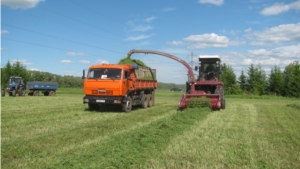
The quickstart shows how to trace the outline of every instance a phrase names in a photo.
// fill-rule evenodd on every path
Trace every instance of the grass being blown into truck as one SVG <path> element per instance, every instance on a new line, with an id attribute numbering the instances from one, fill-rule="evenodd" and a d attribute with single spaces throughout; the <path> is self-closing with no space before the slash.
<path id="1" fill-rule="evenodd" d="M 90 66 L 87 73 L 83 70 L 84 88 L 84 94 L 83 103 L 88 105 L 89 110 L 98 110 L 102 107 L 111 105 L 116 106 L 120 106 L 120 109 L 124 112 L 130 112 L 133 106 L 140 106 L 144 108 L 150 107 L 154 105 L 155 97 L 155 90 L 158 84 L 155 77 L 156 71 L 147 67 L 139 66 L 136 64 L 125 64 L 122 63 L 118 64 L 106 64 L 96 65 Z"/>

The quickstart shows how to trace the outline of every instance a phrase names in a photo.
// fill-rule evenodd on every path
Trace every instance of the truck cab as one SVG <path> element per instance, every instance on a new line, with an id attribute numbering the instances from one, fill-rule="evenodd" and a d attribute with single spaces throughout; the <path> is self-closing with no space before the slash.
<path id="1" fill-rule="evenodd" d="M 144 104 L 144 108 L 152 106 L 154 101 L 151 99 L 154 98 L 154 90 L 157 86 L 157 80 L 149 80 L 138 77 L 142 74 L 138 72 L 142 69 L 137 65 L 133 64 L 102 64 L 100 65 L 90 66 L 88 72 L 83 71 L 84 87 L 84 94 L 83 103 L 88 105 L 90 110 L 97 110 L 101 107 L 109 105 L 121 105 L 123 112 L 129 112 L 132 106 Z M 150 73 L 145 73 L 142 75 L 149 74 Z M 149 71 L 151 69 L 145 69 Z"/>

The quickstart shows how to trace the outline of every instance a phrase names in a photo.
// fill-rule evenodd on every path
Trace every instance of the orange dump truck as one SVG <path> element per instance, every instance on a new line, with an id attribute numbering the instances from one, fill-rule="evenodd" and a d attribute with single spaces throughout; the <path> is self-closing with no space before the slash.
<path id="1" fill-rule="evenodd" d="M 84 92 L 83 103 L 88 104 L 89 110 L 99 110 L 102 106 L 113 105 L 119 105 L 123 112 L 127 112 L 131 111 L 132 107 L 139 105 L 144 108 L 150 107 L 154 105 L 155 91 L 158 85 L 156 78 L 156 73 L 155 69 L 151 69 L 143 67 L 133 64 L 102 64 L 98 65 L 90 66 L 87 73 L 83 69 L 84 88 Z"/>

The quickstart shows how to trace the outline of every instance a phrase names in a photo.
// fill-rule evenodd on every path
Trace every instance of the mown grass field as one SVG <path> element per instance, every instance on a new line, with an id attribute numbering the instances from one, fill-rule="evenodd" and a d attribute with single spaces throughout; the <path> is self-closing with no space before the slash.
<path id="1" fill-rule="evenodd" d="M 136 108 L 129 113 L 123 113 L 115 109 L 89 112 L 86 105 L 82 104 L 82 89 L 60 89 L 55 97 L 38 96 L 10 97 L 1 97 L 1 168 L 123 168 L 249 168 L 300 168 L 300 100 L 290 99 L 254 98 L 248 99 L 228 96 L 226 110 L 216 111 L 211 111 L 207 108 L 193 108 L 182 111 L 177 111 L 177 107 L 181 94 L 167 91 L 157 90 L 154 107 L 146 109 Z"/>

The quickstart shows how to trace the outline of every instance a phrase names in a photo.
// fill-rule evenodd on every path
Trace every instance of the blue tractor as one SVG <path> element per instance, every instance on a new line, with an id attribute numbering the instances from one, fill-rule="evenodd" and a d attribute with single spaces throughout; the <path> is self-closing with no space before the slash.
<path id="1" fill-rule="evenodd" d="M 5 90 L 6 90 L 6 92 L 10 95 L 8 96 L 12 96 L 15 97 L 17 93 L 20 96 L 25 96 L 25 92 L 26 88 L 24 83 L 22 77 L 12 76 L 9 79 L 9 80 L 7 84 L 6 89 L 1 89 L 3 90 L 1 91 L 2 93 L 2 97 L 5 96 Z"/>

